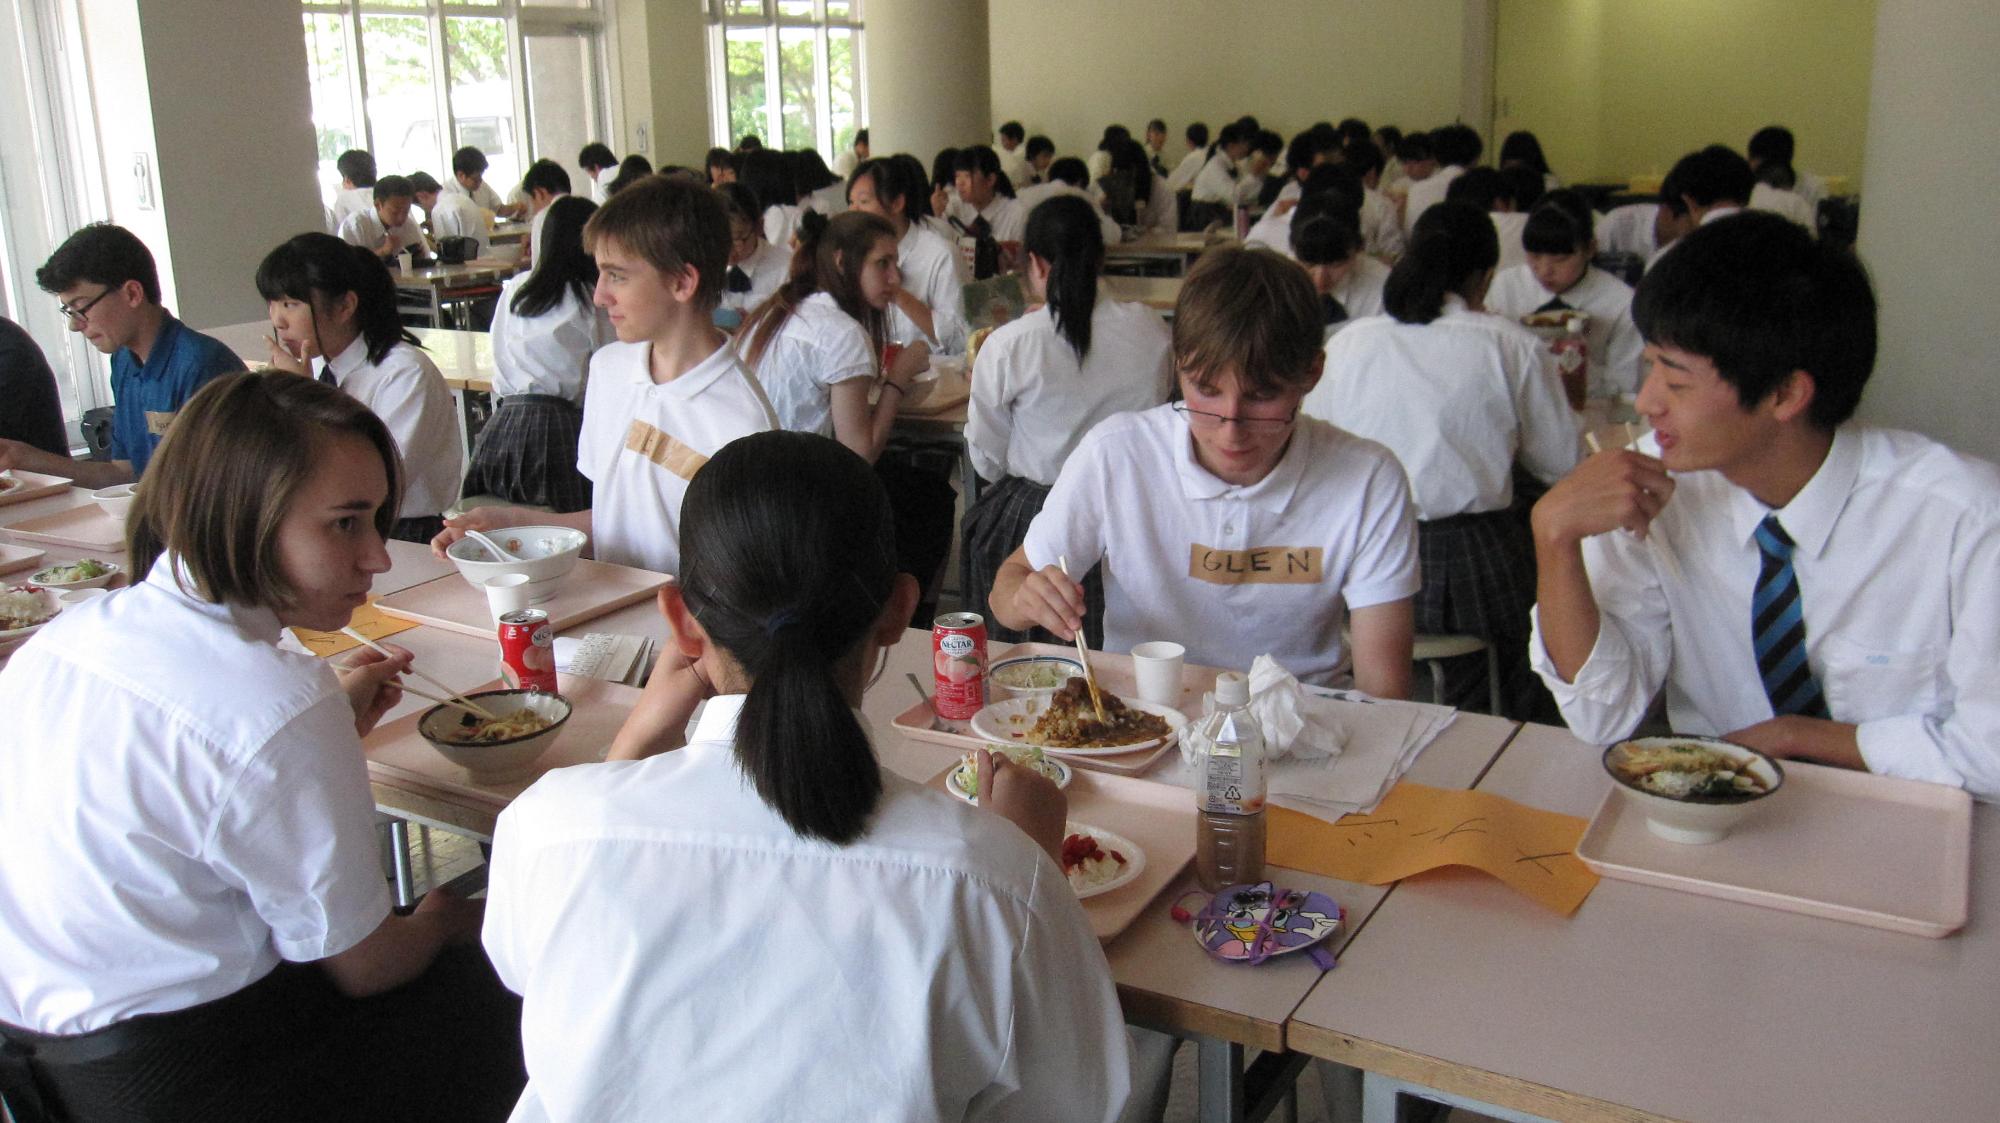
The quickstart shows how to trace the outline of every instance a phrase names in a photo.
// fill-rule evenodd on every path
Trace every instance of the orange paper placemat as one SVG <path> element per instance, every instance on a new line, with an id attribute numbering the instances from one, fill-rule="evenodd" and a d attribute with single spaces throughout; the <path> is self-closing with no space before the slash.
<path id="1" fill-rule="evenodd" d="M 348 626 L 375 641 L 419 626 L 417 622 L 381 613 L 372 596 L 368 602 L 353 613 Z M 341 632 L 325 632 L 296 627 L 291 630 L 295 637 L 315 655 L 322 658 L 333 656 L 361 646 L 359 641 Z"/>
<path id="2" fill-rule="evenodd" d="M 1531 808 L 1491 793 L 1436 788 L 1406 781 L 1398 783 L 1372 814 L 1350 814 L 1332 823 L 1281 807 L 1270 807 L 1268 863 L 1361 883 L 1383 885 L 1442 866 L 1465 866 L 1490 874 L 1517 891 L 1565 916 L 1571 914 L 1591 892 L 1599 878 L 1574 855 L 1587 823 L 1584 819 Z"/>

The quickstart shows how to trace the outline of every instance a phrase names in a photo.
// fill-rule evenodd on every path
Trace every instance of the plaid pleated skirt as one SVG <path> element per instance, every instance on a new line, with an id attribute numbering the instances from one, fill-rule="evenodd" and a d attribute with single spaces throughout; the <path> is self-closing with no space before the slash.
<path id="1" fill-rule="evenodd" d="M 1505 716 L 1519 720 L 1546 720 L 1555 713 L 1553 703 L 1531 669 L 1527 650 L 1531 613 L 1536 597 L 1536 567 L 1532 536 L 1524 512 L 1519 508 L 1454 516 L 1418 523 L 1422 584 L 1413 605 L 1417 633 L 1473 635 L 1492 645 L 1500 669 L 1502 706 Z M 1448 669 L 1445 703 L 1484 709 L 1484 659 L 1476 656 L 1459 661 L 1465 666 Z"/>
<path id="2" fill-rule="evenodd" d="M 583 411 L 567 399 L 555 395 L 519 394 L 504 397 L 477 439 L 461 494 L 465 497 L 493 495 L 509 503 L 534 505 L 565 514 L 591 508 L 592 484 L 577 468 L 577 451 Z"/>
<path id="3" fill-rule="evenodd" d="M 964 591 L 967 608 L 985 616 L 990 639 L 1013 643 L 1038 642 L 1062 644 L 1068 642 L 1039 627 L 1023 632 L 1002 627 L 994 620 L 987 600 L 1001 565 L 1022 545 L 1030 525 L 1045 504 L 1051 488 L 1011 475 L 986 489 L 965 512 L 962 527 L 962 545 L 968 565 L 972 587 Z M 1082 579 L 1086 605 L 1084 628 L 1087 643 L 1094 650 L 1103 650 L 1104 596 L 1100 568 L 1094 565 Z"/>

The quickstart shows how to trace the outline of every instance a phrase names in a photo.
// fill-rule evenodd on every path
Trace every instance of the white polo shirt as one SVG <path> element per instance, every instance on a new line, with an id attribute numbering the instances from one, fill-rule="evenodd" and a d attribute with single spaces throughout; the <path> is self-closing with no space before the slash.
<path id="1" fill-rule="evenodd" d="M 1437 203 L 1444 201 L 1450 184 L 1467 170 L 1461 165 L 1442 165 L 1435 173 L 1423 180 L 1410 183 L 1407 190 L 1404 211 L 1404 229 L 1406 234 L 1413 230 L 1415 224 L 1425 210 Z"/>
<path id="2" fill-rule="evenodd" d="M 1302 414 L 1285 454 L 1267 478 L 1245 488 L 1223 482 L 1198 465 L 1186 419 L 1169 404 L 1142 412 L 1116 415 L 1095 427 L 1070 457 L 1023 545 L 1033 568 L 1053 566 L 1066 554 L 1073 575 L 1104 562 L 1106 650 L 1121 653 L 1149 639 L 1184 643 L 1190 663 L 1246 670 L 1258 654 L 1271 653 L 1302 681 L 1327 685 L 1348 680 L 1351 668 L 1341 632 L 1349 610 L 1409 598 L 1420 586 L 1415 518 L 1403 470 L 1388 450 Z"/>
<path id="3" fill-rule="evenodd" d="M 1364 252 L 1357 252 L 1347 273 L 1329 294 L 1339 301 L 1348 314 L 1348 319 L 1328 328 L 1328 338 L 1362 319 L 1382 315 L 1384 311 L 1383 295 L 1386 281 L 1392 271 L 1390 266 Z"/>
<path id="4" fill-rule="evenodd" d="M 1396 205 L 1380 191 L 1364 188 L 1363 204 L 1360 215 L 1363 241 L 1366 252 L 1391 259 L 1400 257 L 1407 246 Z"/>
<path id="5" fill-rule="evenodd" d="M 673 575 L 678 570 L 678 516 L 688 483 L 709 457 L 735 438 L 778 428 L 775 416 L 754 377 L 741 364 L 728 341 L 700 363 L 667 383 L 654 383 L 650 371 L 650 342 L 617 343 L 602 348 L 592 358 L 579 443 L 578 470 L 594 482 L 592 534 L 596 559 Z"/>
<path id="6" fill-rule="evenodd" d="M 483 256 L 489 236 L 491 214 L 464 194 L 440 194 L 429 214 L 432 236 L 440 242 L 447 237 L 464 237 L 473 239 L 477 244 L 473 256 Z"/>
<path id="7" fill-rule="evenodd" d="M 354 212 L 341 221 L 337 235 L 348 244 L 373 250 L 383 238 L 387 231 L 372 205 L 367 209 Z M 404 249 L 413 246 L 428 247 L 419 222 L 416 209 L 412 208 L 410 215 L 396 230 L 398 246 Z"/>
<path id="8" fill-rule="evenodd" d="M 75 1035 L 141 1014 L 177 1011 L 237 993 L 286 960 L 306 963 L 344 952 L 374 932 L 391 905 L 376 850 L 373 805 L 351 706 L 326 662 L 278 649 L 281 628 L 274 612 L 209 603 L 178 587 L 173 560 L 164 556 L 136 586 L 66 610 L 16 653 L 0 672 L 0 707 L 11 731 L 0 759 L 0 850 L 0 1020 L 43 1033 Z"/>
<path id="9" fill-rule="evenodd" d="M 1560 295 L 1562 302 L 1590 316 L 1584 335 L 1588 346 L 1590 394 L 1599 397 L 1636 394 L 1643 374 L 1643 342 L 1631 318 L 1632 287 L 1592 265 L 1572 288 Z M 1525 264 L 1497 273 L 1483 301 L 1487 311 L 1517 321 L 1557 298 L 1536 280 L 1531 267 Z"/>
<path id="10" fill-rule="evenodd" d="M 759 305 L 780 287 L 788 277 L 793 254 L 790 248 L 760 241 L 756 250 L 737 265 L 749 278 L 752 287 L 746 292 L 731 292 L 726 289 L 721 295 L 721 307 L 730 308 L 747 313 Z"/>
<path id="11" fill-rule="evenodd" d="M 1600 252 L 1632 254 L 1644 260 L 1650 258 L 1658 248 L 1655 241 L 1655 226 L 1661 203 L 1632 203 L 1620 206 L 1595 217 L 1595 234 Z"/>
<path id="12" fill-rule="evenodd" d="M 512 302 L 531 274 L 521 274 L 504 281 L 490 330 L 496 369 L 493 380 L 494 393 L 500 397 L 528 393 L 562 397 L 582 408 L 585 380 L 592 354 L 616 339 L 603 310 L 565 289 L 558 303 L 536 316 L 522 316 L 513 311 Z"/>
<path id="13" fill-rule="evenodd" d="M 1525 212 L 1489 212 L 1488 216 L 1494 227 L 1498 244 L 1499 257 L 1495 269 L 1499 272 L 1525 265 L 1527 261 L 1523 238 L 1528 216 Z"/>
<path id="14" fill-rule="evenodd" d="M 315 372 L 330 366 L 339 388 L 372 410 L 387 425 L 402 457 L 406 479 L 398 518 L 438 515 L 456 499 L 461 478 L 461 453 L 454 407 L 449 389 L 427 352 L 406 342 L 398 342 L 379 364 L 368 362 L 365 337 L 358 336 L 333 360 L 317 359 Z"/>
<path id="15" fill-rule="evenodd" d="M 1206 148 L 1195 148 L 1189 150 L 1167 178 L 1167 186 L 1170 191 L 1176 193 L 1190 188 L 1196 177 L 1207 162 Z"/>
<path id="16" fill-rule="evenodd" d="M 834 385 L 855 379 L 872 378 L 880 367 L 863 326 L 841 309 L 829 293 L 817 292 L 802 301 L 771 340 L 758 361 L 754 372 L 783 429 L 834 436 L 830 396 Z M 739 335 L 739 345 L 747 348 L 750 332 Z"/>
<path id="17" fill-rule="evenodd" d="M 1239 200 L 1239 179 L 1234 161 L 1219 148 L 1203 165 L 1192 183 L 1192 201 L 1234 206 Z"/>
<path id="18" fill-rule="evenodd" d="M 336 193 L 332 207 L 334 223 L 334 232 L 338 233 L 338 227 L 350 214 L 373 211 L 373 196 L 374 188 L 370 186 L 340 189 Z"/>
<path id="19" fill-rule="evenodd" d="M 482 178 L 479 188 L 474 191 L 469 191 L 459 182 L 455 174 L 441 185 L 444 194 L 467 198 L 476 205 L 486 210 L 497 213 L 503 205 L 502 199 L 491 183 Z"/>
<path id="20" fill-rule="evenodd" d="M 926 338 L 914 322 L 892 303 L 887 311 L 889 339 L 902 344 L 922 340 L 929 343 L 934 354 L 955 355 L 964 353 L 969 332 L 964 313 L 958 257 L 954 243 L 941 237 L 923 223 L 913 222 L 899 241 L 898 253 L 902 287 L 930 307 L 935 336 Z"/>

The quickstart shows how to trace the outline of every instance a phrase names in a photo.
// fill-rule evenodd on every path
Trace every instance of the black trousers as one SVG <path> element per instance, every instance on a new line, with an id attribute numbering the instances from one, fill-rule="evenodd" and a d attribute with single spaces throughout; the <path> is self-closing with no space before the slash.
<path id="1" fill-rule="evenodd" d="M 357 1000 L 342 996 L 318 966 L 287 963 L 234 995 L 176 1012 L 137 1016 L 88 1034 L 55 1037 L 0 1025 L 0 1093 L 20 1123 L 186 1123 L 237 1120 L 505 1120 L 526 1083 L 519 1030 L 520 1000 L 506 991 L 476 945 L 448 948 L 424 975 L 390 992 Z"/>

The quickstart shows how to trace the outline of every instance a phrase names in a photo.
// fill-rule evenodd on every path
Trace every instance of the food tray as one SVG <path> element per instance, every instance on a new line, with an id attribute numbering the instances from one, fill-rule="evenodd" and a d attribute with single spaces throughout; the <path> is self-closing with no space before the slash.
<path id="1" fill-rule="evenodd" d="M 16 469 L 11 471 L 12 476 L 20 481 L 20 485 L 0 493 L 0 507 L 56 494 L 73 486 L 73 482 L 68 478 Z"/>
<path id="2" fill-rule="evenodd" d="M 596 679 L 559 675 L 559 692 L 572 703 L 572 714 L 556 741 L 533 766 L 532 774 L 507 782 L 485 783 L 473 780 L 468 771 L 443 757 L 417 731 L 418 720 L 431 706 L 427 705 L 373 730 L 363 743 L 371 778 L 419 794 L 439 795 L 454 802 L 491 810 L 496 814 L 545 772 L 569 765 L 600 761 L 642 693 L 639 689 Z M 506 688 L 506 684 L 498 679 L 469 689 L 465 693 Z"/>
<path id="3" fill-rule="evenodd" d="M 581 558 L 550 600 L 530 606 L 548 613 L 551 626 L 558 632 L 649 597 L 670 580 L 654 572 Z M 381 611 L 410 620 L 482 638 L 497 639 L 497 633 L 484 591 L 472 587 L 457 571 L 379 598 L 375 603 Z"/>
<path id="4" fill-rule="evenodd" d="M 1785 762 L 1785 784 L 1724 840 L 1706 845 L 1675 844 L 1656 837 L 1646 826 L 1644 814 L 1614 786 L 1577 845 L 1577 856 L 1601 876 L 1934 938 L 1954 932 L 1967 923 L 1972 799 L 1966 792 L 1944 786 L 1798 762 Z"/>
<path id="5" fill-rule="evenodd" d="M 45 551 L 27 546 L 20 546 L 0 543 L 0 574 L 10 574 L 20 571 L 32 571 L 38 568 L 46 555 Z"/>
<path id="6" fill-rule="evenodd" d="M 897 410 L 898 416 L 924 417 L 935 416 L 963 406 L 968 402 L 970 394 L 969 382 L 961 370 L 937 368 L 937 377 L 931 390 L 921 401 L 900 405 Z"/>
<path id="7" fill-rule="evenodd" d="M 963 732 L 935 730 L 930 727 L 936 713 L 927 699 L 892 718 L 892 726 L 906 738 L 947 746 L 964 752 L 990 743 L 967 730 Z M 1085 757 L 1066 755 L 1062 759 L 1078 768 L 1127 776 L 1142 775 L 1178 743 L 1172 739 L 1156 747 L 1125 754 Z M 1092 652 L 1090 662 L 1101 687 L 1126 697 L 1138 696 L 1130 655 Z M 1184 663 L 1181 694 L 1171 706 L 1195 721 L 1199 716 L 1201 695 L 1212 688 L 1217 669 Z M 1037 643 L 1024 643 L 989 652 L 988 666 L 1006 659 L 1032 655 L 1051 655 L 1075 660 L 1075 650 L 1072 646 Z"/>
<path id="8" fill-rule="evenodd" d="M 50 514 L 28 519 L 0 528 L 16 540 L 71 547 L 98 553 L 124 553 L 126 523 L 113 518 L 93 502 Z"/>
<path id="9" fill-rule="evenodd" d="M 1196 819 L 1191 792 L 1179 786 L 1138 779 L 1078 772 L 1067 790 L 1068 818 L 1127 837 L 1143 851 L 1146 864 L 1136 880 L 1080 902 L 1099 941 L 1109 941 L 1123 931 L 1169 885 L 1175 881 L 1194 856 Z M 931 778 L 927 785 L 942 790 L 953 763 Z"/>

